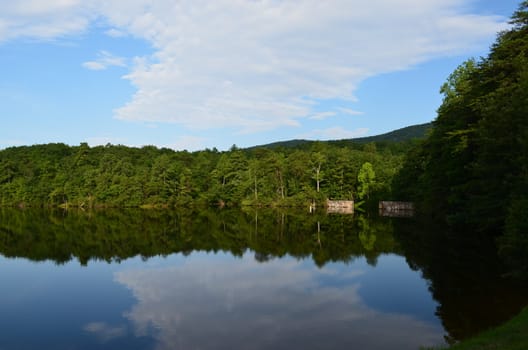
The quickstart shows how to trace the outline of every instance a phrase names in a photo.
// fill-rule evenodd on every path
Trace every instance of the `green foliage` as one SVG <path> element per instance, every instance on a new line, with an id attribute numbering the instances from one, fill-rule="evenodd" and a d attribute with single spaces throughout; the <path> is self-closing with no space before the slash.
<path id="1" fill-rule="evenodd" d="M 516 201 L 511 205 L 509 214 L 506 220 L 506 226 L 504 235 L 499 238 L 499 254 L 506 262 L 510 267 L 509 274 L 521 279 L 528 279 L 528 215 L 528 197 Z"/>
<path id="2" fill-rule="evenodd" d="M 220 251 L 229 252 L 236 256 L 241 256 L 250 249 L 260 259 L 289 255 L 299 258 L 312 258 L 318 266 L 337 261 L 348 262 L 364 255 L 369 263 L 374 263 L 380 255 L 399 252 L 397 242 L 393 239 L 390 223 L 386 221 L 361 219 L 361 224 L 356 225 L 355 217 L 351 215 L 329 216 L 321 213 L 311 214 L 305 211 L 245 208 L 247 210 L 229 209 L 219 210 L 215 208 L 164 210 L 118 209 L 90 210 L 31 209 L 0 208 L 0 253 L 6 257 L 22 257 L 35 261 L 51 260 L 60 265 L 76 258 L 83 266 L 93 261 L 119 261 L 139 255 L 145 258 L 154 256 L 197 251 L 215 252 Z"/>
<path id="3" fill-rule="evenodd" d="M 487 331 L 472 338 L 447 348 L 432 348 L 429 350 L 439 350 L 443 349 L 460 350 L 487 350 L 491 349 L 510 350 L 525 350 L 528 343 L 528 306 L 518 315 L 508 322 L 501 326 Z"/>
<path id="4" fill-rule="evenodd" d="M 399 144 L 388 144 L 382 147 L 370 144 L 362 148 L 339 146 L 325 142 L 317 142 L 307 149 L 278 149 L 256 148 L 245 150 L 233 146 L 229 151 L 223 152 L 208 150 L 191 153 L 153 147 L 134 148 L 117 145 L 89 147 L 85 142 L 78 146 L 69 146 L 62 144 L 37 145 L 28 147 L 13 147 L 0 151 L 0 206 L 96 207 L 185 207 L 198 204 L 208 205 L 305 206 L 314 201 L 323 203 L 327 198 L 338 199 L 353 199 L 361 164 L 368 162 L 378 175 L 378 187 L 369 187 L 369 193 L 390 193 L 390 180 L 402 164 L 404 148 Z"/>
<path id="5" fill-rule="evenodd" d="M 431 123 L 426 123 L 424 124 L 414 125 L 395 130 L 390 132 L 379 135 L 334 141 L 327 141 L 328 145 L 352 147 L 359 150 L 363 144 L 369 143 L 384 147 L 388 145 L 392 147 L 395 142 L 404 148 L 406 143 L 411 142 L 412 140 L 424 138 L 432 125 Z M 288 141 L 282 141 L 253 147 L 249 149 L 259 148 L 276 149 L 285 149 L 289 148 L 296 149 L 307 149 L 319 141 L 299 140 L 292 140 Z"/>
<path id="6" fill-rule="evenodd" d="M 419 270 L 422 276 L 429 281 L 428 288 L 434 298 L 438 303 L 435 314 L 442 319 L 442 324 L 447 333 L 445 339 L 450 345 L 506 322 L 528 304 L 528 285 L 504 275 L 505 267 L 498 258 L 494 237 L 462 228 L 451 227 L 422 216 L 418 216 L 413 219 L 393 219 L 394 236 L 400 244 L 409 265 L 412 269 Z"/>
<path id="7" fill-rule="evenodd" d="M 372 164 L 367 162 L 362 165 L 359 171 L 358 176 L 358 185 L 357 198 L 361 200 L 368 200 L 369 196 L 373 189 L 375 185 L 375 173 L 373 169 Z"/>
<path id="8" fill-rule="evenodd" d="M 512 18 L 513 27 L 499 35 L 488 56 L 479 61 L 469 60 L 456 69 L 441 89 L 444 99 L 429 137 L 408 154 L 404 167 L 393 182 L 394 193 L 416 202 L 421 210 L 452 224 L 496 236 L 506 232 L 506 237 L 500 241 L 503 246 L 500 250 L 511 258 L 522 251 L 528 255 L 528 247 L 525 242 L 528 234 L 524 220 L 515 216 L 523 216 L 521 206 L 526 213 L 528 193 L 528 23 L 528 2 L 523 1 Z M 528 271 L 528 261 L 520 259 L 510 259 L 525 265 L 524 270 Z"/>

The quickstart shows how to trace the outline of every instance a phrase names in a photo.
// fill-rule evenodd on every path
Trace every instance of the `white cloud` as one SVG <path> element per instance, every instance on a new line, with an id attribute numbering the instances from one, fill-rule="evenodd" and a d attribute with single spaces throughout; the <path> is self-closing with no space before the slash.
<path id="1" fill-rule="evenodd" d="M 83 328 L 84 331 L 95 334 L 101 341 L 106 342 L 118 338 L 125 336 L 127 332 L 125 326 L 113 326 L 109 325 L 104 322 L 93 322 L 86 324 Z"/>
<path id="2" fill-rule="evenodd" d="M 82 64 L 85 68 L 93 70 L 104 70 L 108 68 L 113 66 L 122 67 L 126 67 L 126 63 L 124 58 L 116 56 L 106 51 L 102 50 L 97 55 L 97 59 L 93 61 L 87 61 Z"/>
<path id="3" fill-rule="evenodd" d="M 204 148 L 204 143 L 206 140 L 205 138 L 201 137 L 186 135 L 188 136 L 182 136 L 178 138 L 175 142 L 165 147 L 171 148 L 175 150 L 181 150 L 194 151 L 199 150 Z"/>
<path id="4" fill-rule="evenodd" d="M 21 1 L 4 1 L 0 2 L 0 42 L 22 37 L 33 39 L 48 40 L 67 35 L 77 34 L 84 31 L 94 17 L 95 13 L 89 2 L 84 2 L 80 0 L 51 0 L 47 1 L 37 0 L 25 0 Z"/>
<path id="5" fill-rule="evenodd" d="M 339 111 L 345 114 L 356 116 L 359 115 L 363 115 L 364 113 L 360 111 L 353 110 L 348 108 L 343 108 L 341 107 L 336 109 L 340 110 Z"/>
<path id="6" fill-rule="evenodd" d="M 52 14 L 58 12 L 69 11 L 70 9 L 77 8 L 82 2 L 78 0 L 51 0 L 47 1 L 37 0 L 22 0 L 24 1 L 8 2 L 3 2 L 2 6 L 3 10 L 14 15 L 31 15 L 36 16 Z"/>
<path id="7" fill-rule="evenodd" d="M 336 112 L 326 111 L 328 112 L 322 112 L 316 113 L 310 116 L 309 119 L 316 120 L 323 120 L 332 117 L 336 115 Z"/>
<path id="8" fill-rule="evenodd" d="M 247 132 L 299 125 L 301 119 L 312 116 L 318 99 L 335 99 L 354 100 L 354 90 L 363 79 L 382 73 L 405 69 L 432 58 L 464 53 L 486 46 L 497 31 L 504 28 L 501 18 L 460 13 L 464 1 L 373 0 L 368 2 L 347 0 L 316 1 L 312 0 L 269 1 L 219 0 L 213 3 L 204 0 L 182 1 L 175 4 L 171 1 L 135 1 L 124 10 L 121 1 L 105 1 L 103 11 L 112 25 L 151 42 L 156 51 L 152 57 L 136 65 L 126 77 L 139 89 L 130 102 L 115 111 L 117 119 L 178 123 L 193 128 L 233 126 Z"/>
<path id="9" fill-rule="evenodd" d="M 104 70 L 107 68 L 103 63 L 96 61 L 87 61 L 82 64 L 83 66 L 84 67 L 91 70 Z"/>
<path id="10" fill-rule="evenodd" d="M 110 30 L 105 31 L 105 34 L 109 36 L 114 38 L 118 38 L 126 36 L 126 33 L 117 29 L 113 28 L 109 29 Z"/>
<path id="11" fill-rule="evenodd" d="M 355 101 L 354 92 L 360 82 L 378 74 L 405 69 L 433 58 L 470 53 L 487 47 L 498 31 L 505 28 L 504 19 L 492 16 L 475 15 L 464 12 L 471 0 L 372 0 L 367 2 L 359 0 L 293 0 L 271 1 L 233 0 L 181 0 L 129 0 L 53 0 L 47 1 L 28 0 L 16 2 L 3 1 L 0 7 L 0 41 L 22 36 L 41 38 L 50 38 L 84 31 L 91 20 L 103 18 L 113 29 L 106 33 L 122 33 L 147 40 L 155 51 L 151 57 L 139 58 L 125 77 L 138 89 L 128 103 L 115 110 L 115 117 L 122 120 L 177 123 L 192 128 L 234 127 L 245 133 L 299 125 L 302 119 L 315 115 L 319 99 Z M 102 69 L 109 66 L 99 59 L 84 63 L 88 69 Z"/>
<path id="12" fill-rule="evenodd" d="M 116 272 L 115 279 L 132 291 L 137 302 L 125 316 L 134 324 L 136 336 L 152 335 L 156 341 L 156 349 L 189 348 L 212 349 L 225 349 L 268 348 L 272 349 L 315 348 L 406 349 L 417 348 L 421 345 L 432 345 L 442 343 L 443 330 L 439 327 L 416 319 L 409 315 L 381 313 L 369 308 L 360 297 L 360 276 L 365 272 L 352 265 L 344 275 L 326 269 L 308 268 L 298 261 L 284 259 L 260 264 L 248 252 L 240 259 L 226 259 L 221 257 L 212 260 L 188 257 L 183 265 Z M 332 279 L 332 283 L 325 285 L 321 283 L 322 279 Z"/>
<path id="13" fill-rule="evenodd" d="M 367 128 L 358 128 L 354 130 L 348 130 L 339 126 L 322 129 L 317 129 L 305 134 L 299 136 L 299 138 L 306 139 L 332 140 L 340 139 L 344 139 L 355 138 L 364 136 L 368 133 L 369 129 Z"/>

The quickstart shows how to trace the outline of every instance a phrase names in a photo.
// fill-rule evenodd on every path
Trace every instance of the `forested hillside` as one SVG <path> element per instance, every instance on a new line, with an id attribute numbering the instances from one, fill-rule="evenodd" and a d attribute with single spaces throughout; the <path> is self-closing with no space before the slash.
<path id="1" fill-rule="evenodd" d="M 382 147 L 388 142 L 393 148 L 395 142 L 406 142 L 415 139 L 421 139 L 425 137 L 432 126 L 432 122 L 423 124 L 413 125 L 382 134 L 373 136 L 348 139 L 325 141 L 330 144 L 335 145 L 353 147 L 362 144 L 375 142 Z M 317 141 L 313 141 L 301 139 L 292 140 L 272 143 L 253 147 L 251 148 L 285 148 L 292 147 L 294 148 L 303 147 L 307 148 Z"/>
<path id="2" fill-rule="evenodd" d="M 88 207 L 187 206 L 191 204 L 216 205 L 250 205 L 303 206 L 315 201 L 321 202 L 328 198 L 337 199 L 355 199 L 361 202 L 390 193 L 391 179 L 401 167 L 405 151 L 410 148 L 412 141 L 401 143 L 391 143 L 342 146 L 325 142 L 316 142 L 301 148 L 258 148 L 243 150 L 234 146 L 227 152 L 208 150 L 196 152 L 176 151 L 149 146 L 138 148 L 112 145 L 91 147 L 84 143 L 78 146 L 55 144 L 15 147 L 0 151 L 0 203 L 4 206 L 71 206 Z"/>
<path id="3" fill-rule="evenodd" d="M 468 60 L 453 73 L 441 89 L 444 98 L 430 136 L 410 153 L 402 170 L 394 182 L 396 192 L 401 198 L 416 201 L 421 210 L 454 225 L 488 234 L 500 236 L 500 252 L 521 275 L 528 276 L 528 179 L 528 1 L 523 1 L 511 19 L 512 29 L 500 33 L 488 56 L 479 60 Z"/>

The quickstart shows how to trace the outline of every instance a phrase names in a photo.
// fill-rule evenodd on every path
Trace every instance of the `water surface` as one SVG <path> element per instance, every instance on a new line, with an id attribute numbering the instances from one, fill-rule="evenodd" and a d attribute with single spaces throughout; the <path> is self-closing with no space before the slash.
<path id="1" fill-rule="evenodd" d="M 421 346 L 438 345 L 461 338 L 514 312 L 523 302 L 523 288 L 506 283 L 498 290 L 484 289 L 491 300 L 508 301 L 508 308 L 482 305 L 493 321 L 472 321 L 480 318 L 463 308 L 459 310 L 466 316 L 456 317 L 448 312 L 454 304 L 468 303 L 462 296 L 468 288 L 463 282 L 457 286 L 439 287 L 434 264 L 421 261 L 428 242 L 418 242 L 412 221 L 392 219 L 368 219 L 364 217 L 267 211 L 187 211 L 183 212 L 135 211 L 68 212 L 37 210 L 2 210 L 0 216 L 0 276 L 2 283 L 0 294 L 0 349 L 295 349 L 337 349 L 348 348 L 371 349 L 417 349 Z M 450 288 L 458 289 L 453 297 L 444 296 Z M 479 281 L 480 277 L 472 271 L 473 285 Z M 454 268 L 459 269 L 466 264 L 459 261 Z M 469 291 L 466 299 L 477 296 Z M 417 252 L 415 244 L 423 244 Z"/>

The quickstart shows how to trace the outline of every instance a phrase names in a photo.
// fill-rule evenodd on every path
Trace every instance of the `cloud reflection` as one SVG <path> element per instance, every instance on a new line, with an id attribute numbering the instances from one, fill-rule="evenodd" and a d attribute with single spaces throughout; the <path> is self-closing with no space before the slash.
<path id="1" fill-rule="evenodd" d="M 102 342 L 106 342 L 111 340 L 125 336 L 127 332 L 125 326 L 113 326 L 109 325 L 104 322 L 92 322 L 87 324 L 82 328 L 87 332 L 92 333 L 96 335 Z"/>
<path id="2" fill-rule="evenodd" d="M 271 348 L 275 349 L 310 348 L 415 349 L 422 345 L 434 345 L 442 342 L 442 330 L 406 315 L 380 313 L 369 308 L 362 300 L 358 292 L 362 271 L 351 265 L 346 273 L 338 273 L 330 268 L 320 269 L 292 259 L 273 260 L 265 264 L 258 263 L 247 253 L 242 259 L 203 259 L 190 256 L 182 266 L 159 267 L 150 269 L 121 271 L 116 273 L 116 280 L 130 288 L 139 302 L 125 315 L 135 324 L 137 336 L 147 335 L 153 328 L 159 349 L 230 349 L 237 348 L 250 349 Z M 335 281 L 329 285 L 320 283 L 329 276 Z"/>

